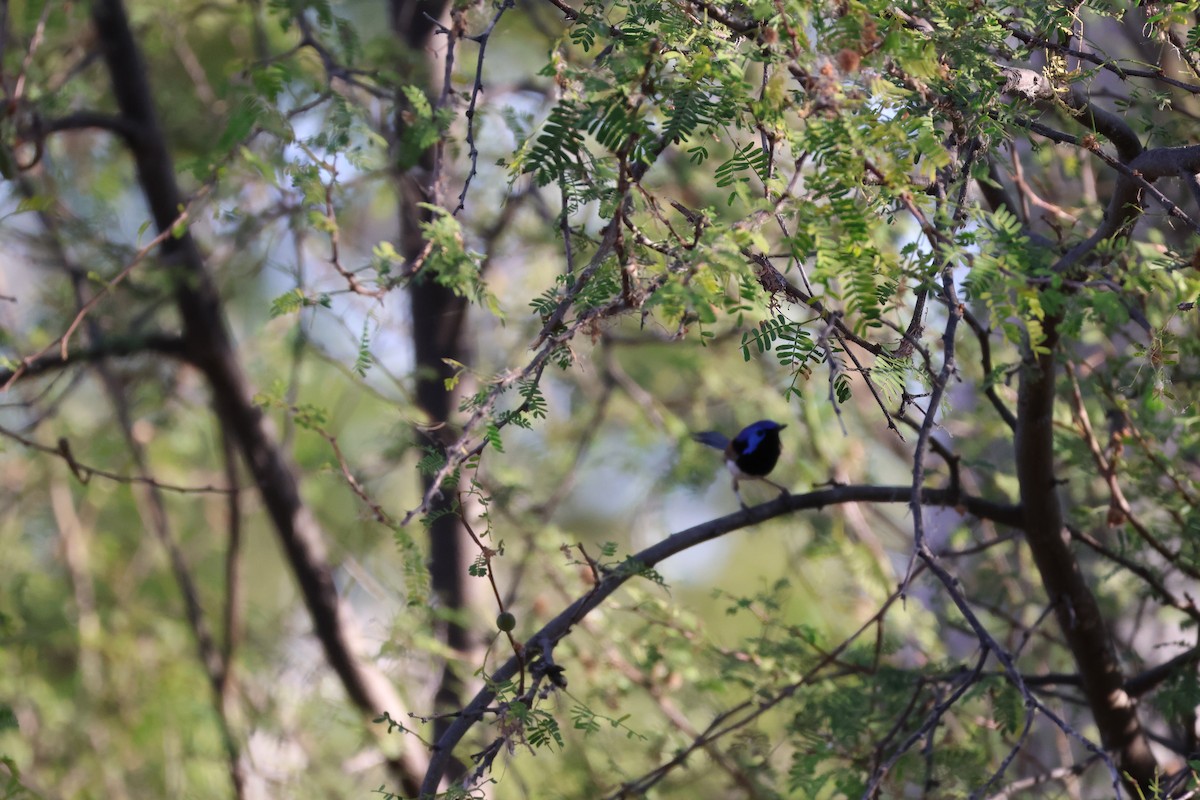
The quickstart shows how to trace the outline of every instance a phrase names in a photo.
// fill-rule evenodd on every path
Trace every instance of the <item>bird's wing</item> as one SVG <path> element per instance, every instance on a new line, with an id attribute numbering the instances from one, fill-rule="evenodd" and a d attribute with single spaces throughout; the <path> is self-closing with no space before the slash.
<path id="1" fill-rule="evenodd" d="M 705 432 L 694 433 L 692 438 L 696 441 L 720 450 L 724 450 L 730 442 L 727 436 L 715 431 L 703 431 Z"/>

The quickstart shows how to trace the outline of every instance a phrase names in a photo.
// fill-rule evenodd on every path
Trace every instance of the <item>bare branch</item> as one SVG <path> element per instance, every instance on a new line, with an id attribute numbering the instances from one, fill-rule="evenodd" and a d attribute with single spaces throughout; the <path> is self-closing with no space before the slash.
<path id="1" fill-rule="evenodd" d="M 815 510 L 850 502 L 899 503 L 911 501 L 911 486 L 856 486 L 833 487 L 803 494 L 782 496 L 775 500 L 675 533 L 634 555 L 627 561 L 643 568 L 651 568 L 672 556 L 729 533 L 783 515 L 805 510 Z M 489 687 L 480 691 L 436 743 L 421 789 L 422 796 L 436 793 L 457 744 L 475 724 L 482 720 L 486 710 L 495 698 L 493 686 L 514 677 L 522 664 L 513 657 L 489 676 Z M 547 646 L 552 647 L 568 635 L 572 627 L 598 607 L 623 584 L 638 574 L 635 570 L 610 571 L 588 592 L 578 599 L 526 641 L 523 648 L 525 652 L 536 652 Z M 944 490 L 926 489 L 921 494 L 921 502 L 930 505 L 954 506 L 982 519 L 989 519 L 1004 525 L 1019 525 L 1020 509 L 970 496 L 953 494 Z"/>
<path id="2" fill-rule="evenodd" d="M 152 334 L 142 337 L 130 336 L 105 338 L 99 344 L 76 350 L 64 356 L 61 351 L 52 354 L 45 348 L 40 355 L 22 359 L 21 366 L 15 369 L 0 369 L 0 383 L 7 389 L 18 381 L 35 377 L 81 364 L 91 364 L 104 359 L 136 356 L 149 353 L 174 357 L 186 361 L 188 356 L 185 340 L 178 336 L 159 334 Z"/>

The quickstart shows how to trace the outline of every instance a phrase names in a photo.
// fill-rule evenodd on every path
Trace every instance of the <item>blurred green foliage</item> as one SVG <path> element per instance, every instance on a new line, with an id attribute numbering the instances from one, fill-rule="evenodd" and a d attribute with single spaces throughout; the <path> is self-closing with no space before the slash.
<path id="1" fill-rule="evenodd" d="M 1077 114 L 1003 94 L 1004 65 L 1036 63 L 1058 86 L 1094 88 L 1152 146 L 1193 145 L 1200 49 L 1174 6 L 858 2 L 583 2 L 566 22 L 556 4 L 460 4 L 450 87 L 416 86 L 381 3 L 204 3 L 182 0 L 129 6 L 167 138 L 190 202 L 190 229 L 202 244 L 258 397 L 302 478 L 303 497 L 328 534 L 338 588 L 359 619 L 359 647 L 391 677 L 415 717 L 392 710 L 365 726 L 324 661 L 256 493 L 244 489 L 231 510 L 222 442 L 196 371 L 154 351 L 20 380 L 2 398 L 0 448 L 0 797 L 231 797 L 225 715 L 254 797 L 397 793 L 380 754 L 428 749 L 435 677 L 448 659 L 479 687 L 513 652 L 494 620 L 511 612 L 521 642 L 614 569 L 639 574 L 555 649 L 568 683 L 528 701 L 522 679 L 497 683 L 494 706 L 457 755 L 493 752 L 494 797 L 862 797 L 875 779 L 880 796 L 980 796 L 1014 780 L 1080 765 L 1079 796 L 1102 796 L 1113 783 L 1080 742 L 1043 718 L 1027 733 L 1025 699 L 988 663 L 952 600 L 922 573 L 903 604 L 892 597 L 911 553 L 912 518 L 905 506 L 861 503 L 780 517 L 647 568 L 634 555 L 649 543 L 737 508 L 718 458 L 686 435 L 770 418 L 790 422 L 776 479 L 798 492 L 829 484 L 909 485 L 915 431 L 888 422 L 929 412 L 952 459 L 929 457 L 925 481 L 1003 503 L 1017 502 L 1012 433 L 984 392 L 1011 409 L 1022 347 L 1043 347 L 1046 315 L 1059 315 L 1081 402 L 1063 379 L 1054 441 L 1071 523 L 1109 551 L 1079 550 L 1131 674 L 1193 648 L 1195 615 L 1174 602 L 1200 567 L 1200 416 L 1196 405 L 1198 273 L 1195 227 L 1160 213 L 1101 250 L 1093 274 L 1066 277 L 1051 270 L 1056 254 L 1098 226 L 1117 175 L 1081 146 L 1054 144 L 1030 132 L 1031 117 L 1082 136 Z M 89 124 L 45 134 L 45 123 L 112 109 L 83 4 L 8 3 L 3 67 L 10 108 L 0 125 L 6 172 L 0 354 L 14 371 L 30 354 L 53 351 L 84 298 L 107 291 L 70 344 L 73 353 L 114 335 L 146 337 L 178 327 L 159 257 L 112 284 L 151 235 L 122 137 Z M 949 509 L 926 509 L 925 524 L 982 619 L 1030 676 L 1076 672 L 1020 537 Z M 418 446 L 410 315 L 400 299 L 409 280 L 433 280 L 471 301 L 472 359 L 451 364 L 462 402 L 445 450 Z M 446 469 L 442 491 L 475 508 L 481 604 L 451 611 L 431 604 L 421 527 L 400 522 L 422 506 L 420 477 Z M 233 641 L 232 701 L 218 714 L 175 577 L 152 527 L 152 504 L 118 420 L 127 415 L 155 482 L 196 491 L 165 491 L 167 518 L 215 636 Z M 1104 64 L 1142 64 L 1118 42 L 1129 30 L 1144 48 L 1168 40 L 1180 54 L 1174 83 L 1109 79 L 1095 59 L 1061 58 L 1062 42 L 1112 43 Z M 398 254 L 399 172 L 417 171 L 430 147 L 438 154 L 419 266 Z M 1195 745 L 1195 661 L 1149 692 L 1142 709 L 1155 730 Z M 953 379 L 939 408 L 925 406 L 943 358 L 946 319 L 964 309 L 981 321 L 977 332 L 960 325 Z M 1072 680 L 1039 694 L 1083 736 L 1097 735 Z M 1097 441 L 1139 517 L 1170 557 L 1125 522 L 1095 464 Z M 242 525 L 237 625 L 225 613 L 231 512 Z M 436 633 L 453 616 L 473 630 L 479 652 L 449 652 Z M 984 202 L 982 184 L 1016 193 L 1016 209 Z M 962 308 L 939 301 L 946 275 L 958 284 Z M 775 493 L 750 485 L 755 503 Z"/>

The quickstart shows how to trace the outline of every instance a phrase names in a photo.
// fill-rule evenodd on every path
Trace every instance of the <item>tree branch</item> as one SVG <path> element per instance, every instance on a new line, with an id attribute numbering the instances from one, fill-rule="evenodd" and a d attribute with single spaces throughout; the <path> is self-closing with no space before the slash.
<path id="1" fill-rule="evenodd" d="M 882 503 L 908 503 L 912 498 L 912 486 L 855 486 L 834 487 L 797 495 L 790 495 L 707 522 L 674 534 L 632 556 L 627 562 L 642 568 L 652 568 L 669 557 L 729 533 L 787 514 L 855 502 Z M 493 686 L 513 678 L 523 662 L 514 656 L 489 676 L 488 686 L 476 695 L 436 743 L 420 792 L 422 798 L 432 797 L 437 791 L 457 744 L 483 716 L 495 697 Z M 534 653 L 554 646 L 569 634 L 572 627 L 594 610 L 627 581 L 640 573 L 636 570 L 610 570 L 587 594 L 578 599 L 528 639 L 523 648 L 525 653 Z M 979 518 L 1014 527 L 1021 527 L 1023 516 L 1019 507 L 940 489 L 924 489 L 920 499 L 926 505 L 953 506 Z"/>
<path id="2" fill-rule="evenodd" d="M 65 116 L 43 120 L 40 125 L 40 133 L 45 134 L 84 130 L 103 130 L 122 137 L 132 147 L 137 145 L 142 130 L 125 117 L 97 111 L 81 110 Z"/>
<path id="3" fill-rule="evenodd" d="M 181 336 L 166 334 L 151 334 L 143 337 L 130 336 L 106 338 L 98 344 L 63 355 L 60 350 L 28 358 L 17 369 L 0 369 L 0 384 L 6 387 L 15 382 L 81 364 L 91 364 L 104 359 L 139 355 L 149 353 L 166 355 L 186 361 L 188 356 L 187 345 Z"/>

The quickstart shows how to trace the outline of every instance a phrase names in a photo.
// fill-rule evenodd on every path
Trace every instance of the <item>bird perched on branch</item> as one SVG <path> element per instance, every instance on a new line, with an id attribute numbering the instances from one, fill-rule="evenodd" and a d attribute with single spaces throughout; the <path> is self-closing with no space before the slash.
<path id="1" fill-rule="evenodd" d="M 761 420 L 746 427 L 731 440 L 720 432 L 708 431 L 693 434 L 694 440 L 725 452 L 726 465 L 733 477 L 733 490 L 743 508 L 747 507 L 739 492 L 739 480 L 761 480 L 780 490 L 783 495 L 789 494 L 789 490 L 765 477 L 774 469 L 782 450 L 779 431 L 787 426 L 770 420 Z"/>

